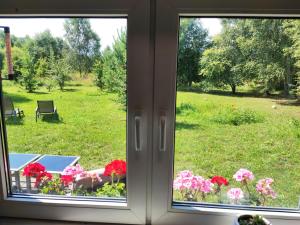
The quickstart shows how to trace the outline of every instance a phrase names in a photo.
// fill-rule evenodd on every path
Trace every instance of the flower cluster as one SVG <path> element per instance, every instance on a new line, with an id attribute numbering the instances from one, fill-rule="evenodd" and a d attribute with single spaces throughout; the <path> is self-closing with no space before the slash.
<path id="1" fill-rule="evenodd" d="M 126 175 L 126 162 L 122 160 L 113 160 L 113 161 L 106 165 L 105 167 L 104 176 L 117 176 L 119 178 L 125 175 Z"/>
<path id="2" fill-rule="evenodd" d="M 244 198 L 244 194 L 242 190 L 239 188 L 231 188 L 227 193 L 228 198 L 232 200 L 236 203 L 239 201 L 237 200 L 240 200 Z"/>
<path id="3" fill-rule="evenodd" d="M 190 171 L 181 171 L 177 176 L 175 180 L 174 181 L 173 186 L 175 190 L 179 190 L 182 195 L 186 198 L 193 200 L 197 200 L 197 196 L 200 192 L 202 198 L 205 198 L 205 194 L 207 194 L 213 191 L 213 186 L 214 186 L 210 179 L 206 179 L 200 176 L 196 176 Z"/>
<path id="4" fill-rule="evenodd" d="M 277 195 L 272 187 L 273 182 L 274 182 L 272 178 L 259 179 L 255 187 L 251 182 L 255 179 L 254 174 L 249 170 L 244 168 L 240 168 L 233 176 L 233 180 L 239 183 L 239 187 L 232 187 L 226 188 L 226 186 L 229 186 L 229 181 L 225 177 L 219 176 L 214 176 L 210 179 L 205 179 L 200 176 L 194 176 L 192 171 L 186 170 L 179 172 L 177 176 L 174 181 L 173 186 L 174 190 L 178 190 L 184 200 L 197 200 L 197 194 L 201 193 L 202 200 L 206 194 L 214 194 L 217 196 L 218 202 L 223 203 L 225 202 L 222 198 L 222 191 L 225 187 L 228 200 L 225 201 L 226 202 L 230 202 L 234 204 L 239 204 L 242 199 L 244 199 L 250 204 L 265 205 L 267 198 L 275 199 Z"/>
<path id="5" fill-rule="evenodd" d="M 238 170 L 233 176 L 234 179 L 239 182 L 246 182 L 254 180 L 254 176 L 252 172 L 246 169 L 242 168 Z"/>
<path id="6" fill-rule="evenodd" d="M 52 180 L 52 174 L 48 173 L 45 169 L 45 168 L 42 164 L 38 163 L 30 163 L 24 168 L 23 175 L 24 176 L 28 177 L 32 177 L 36 178 L 35 185 L 35 187 L 37 187 L 42 183 Z"/>
<path id="7" fill-rule="evenodd" d="M 266 179 L 261 179 L 257 182 L 256 187 L 256 191 L 262 195 L 266 197 L 276 198 L 276 194 L 274 190 L 273 190 L 271 186 L 273 182 L 273 179 L 271 178 L 264 178 Z"/>

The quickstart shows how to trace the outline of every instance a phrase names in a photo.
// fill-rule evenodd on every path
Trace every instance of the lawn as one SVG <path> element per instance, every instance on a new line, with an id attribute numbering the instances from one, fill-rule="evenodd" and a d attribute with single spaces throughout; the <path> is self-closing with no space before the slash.
<path id="1" fill-rule="evenodd" d="M 103 168 L 105 164 L 114 159 L 126 159 L 126 113 L 120 104 L 115 101 L 116 95 L 101 92 L 91 84 L 87 84 L 82 82 L 73 82 L 68 84 L 64 91 L 58 91 L 49 92 L 42 89 L 35 93 L 28 93 L 18 86 L 12 83 L 7 82 L 3 84 L 4 94 L 10 96 L 13 100 L 15 106 L 20 108 L 25 112 L 25 117 L 16 123 L 12 120 L 7 120 L 7 130 L 9 151 L 13 152 L 66 155 L 73 155 L 80 156 L 80 164 L 86 169 L 90 169 Z M 36 100 L 53 100 L 57 108 L 59 116 L 59 120 L 48 118 L 35 120 L 35 109 L 37 105 Z"/>
<path id="2" fill-rule="evenodd" d="M 274 188 L 278 195 L 277 199 L 274 200 L 268 205 L 284 207 L 291 207 L 298 208 L 300 192 L 300 106 L 278 104 L 283 102 L 275 99 L 242 96 L 236 97 L 237 96 L 214 94 L 205 94 L 189 92 L 179 92 L 177 100 L 176 140 L 175 155 L 175 174 L 182 170 L 192 170 L 195 174 L 203 176 L 207 178 L 216 175 L 224 176 L 229 179 L 231 186 L 239 187 L 238 183 L 233 181 L 232 176 L 239 168 L 246 168 L 250 170 L 255 174 L 256 178 L 261 178 L 270 177 L 274 179 Z M 237 125 L 233 123 L 229 123 L 234 111 L 241 116 L 232 121 L 235 122 L 251 121 L 249 123 L 244 123 Z"/>
<path id="3" fill-rule="evenodd" d="M 299 106 L 279 104 L 281 101 L 271 98 L 260 98 L 248 96 L 233 96 L 222 93 L 216 93 L 178 92 L 177 103 L 175 164 L 175 173 L 188 169 L 201 176 L 210 177 L 217 175 L 228 177 L 232 186 L 238 186 L 232 179 L 232 175 L 240 168 L 247 168 L 253 172 L 257 178 L 272 177 L 275 181 L 275 187 L 278 197 L 269 205 L 285 207 L 298 207 L 300 192 L 300 114 Z M 9 151 L 13 152 L 70 155 L 80 156 L 80 164 L 87 169 L 100 168 L 113 159 L 126 159 L 126 113 L 123 109 L 122 105 L 117 102 L 114 94 L 100 92 L 92 83 L 78 82 L 68 82 L 65 91 L 56 90 L 51 92 L 41 89 L 34 93 L 26 93 L 21 87 L 9 82 L 3 82 L 4 94 L 8 95 L 13 99 L 15 106 L 24 110 L 25 116 L 22 120 L 15 122 L 11 120 L 7 120 L 7 127 Z M 35 114 L 36 100 L 48 100 L 53 99 L 58 110 L 60 120 L 58 121 L 47 118 L 35 121 Z"/>

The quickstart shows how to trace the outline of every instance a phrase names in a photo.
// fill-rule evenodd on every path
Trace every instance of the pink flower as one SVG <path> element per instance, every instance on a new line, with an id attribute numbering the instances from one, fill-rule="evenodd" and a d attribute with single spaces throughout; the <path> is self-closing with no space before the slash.
<path id="1" fill-rule="evenodd" d="M 179 172 L 178 176 L 182 178 L 188 178 L 193 177 L 193 172 L 188 170 L 184 170 L 184 171 Z"/>
<path id="2" fill-rule="evenodd" d="M 264 178 L 266 179 L 261 179 L 257 182 L 256 187 L 256 191 L 261 194 L 271 198 L 275 199 L 277 195 L 274 190 L 273 190 L 271 186 L 273 182 L 273 179 L 271 178 Z"/>
<path id="3" fill-rule="evenodd" d="M 230 198 L 232 200 L 237 201 L 243 198 L 244 198 L 244 195 L 243 191 L 239 188 L 231 188 L 227 193 L 228 198 Z"/>
<path id="4" fill-rule="evenodd" d="M 203 179 L 199 184 L 199 190 L 204 193 L 209 193 L 213 191 L 213 187 L 214 185 L 211 181 L 210 179 Z"/>
<path id="5" fill-rule="evenodd" d="M 246 169 L 242 168 L 238 170 L 233 176 L 234 179 L 239 182 L 245 182 L 250 181 L 254 179 L 254 176 L 252 172 Z"/>
<path id="6" fill-rule="evenodd" d="M 84 169 L 79 165 L 81 164 L 76 164 L 76 166 L 70 166 L 66 167 L 62 173 L 62 175 L 70 175 L 74 177 L 78 175 L 81 175 L 85 173 Z"/>

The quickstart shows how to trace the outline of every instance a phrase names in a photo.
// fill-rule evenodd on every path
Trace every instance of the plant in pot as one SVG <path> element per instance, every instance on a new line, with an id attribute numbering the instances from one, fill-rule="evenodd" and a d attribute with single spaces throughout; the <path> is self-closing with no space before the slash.
<path id="1" fill-rule="evenodd" d="M 238 217 L 237 217 L 234 222 L 234 225 L 272 225 L 270 221 L 269 221 L 265 218 L 259 215 L 242 215 Z"/>

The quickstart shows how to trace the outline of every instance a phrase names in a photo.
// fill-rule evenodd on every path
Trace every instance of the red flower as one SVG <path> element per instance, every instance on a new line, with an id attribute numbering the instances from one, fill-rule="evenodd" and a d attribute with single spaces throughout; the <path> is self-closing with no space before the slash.
<path id="1" fill-rule="evenodd" d="M 23 176 L 32 177 L 38 177 L 41 173 L 45 172 L 45 167 L 39 163 L 31 163 L 29 164 L 25 167 L 23 172 Z"/>
<path id="2" fill-rule="evenodd" d="M 220 187 L 223 185 L 227 186 L 229 183 L 227 179 L 221 176 L 214 176 L 211 180 L 212 183 L 216 184 Z"/>
<path id="3" fill-rule="evenodd" d="M 71 183 L 73 183 L 73 176 L 71 175 L 61 175 L 60 180 L 64 185 L 65 186 L 67 186 Z"/>
<path id="4" fill-rule="evenodd" d="M 52 180 L 52 174 L 45 171 L 43 172 L 42 172 L 38 175 L 36 179 L 35 186 L 36 187 L 42 182 L 48 181 Z"/>
<path id="5" fill-rule="evenodd" d="M 121 176 L 126 175 L 126 162 L 122 160 L 113 160 L 113 161 L 106 165 L 105 167 L 104 176 L 109 176 L 116 175 L 120 177 Z"/>

